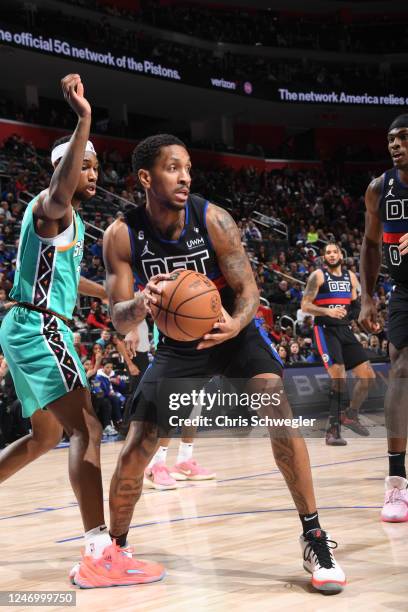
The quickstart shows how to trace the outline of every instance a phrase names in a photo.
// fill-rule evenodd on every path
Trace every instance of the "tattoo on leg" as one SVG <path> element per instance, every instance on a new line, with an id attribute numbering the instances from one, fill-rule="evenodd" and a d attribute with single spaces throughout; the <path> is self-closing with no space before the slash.
<path id="1" fill-rule="evenodd" d="M 300 481 L 298 470 L 295 464 L 295 454 L 293 446 L 294 442 L 294 438 L 271 438 L 274 457 L 278 467 L 284 478 L 289 489 L 297 509 L 300 514 L 307 514 L 309 511 L 309 506 L 302 490 L 306 484 Z"/>
<path id="2" fill-rule="evenodd" d="M 137 433 L 132 449 L 127 451 L 131 456 L 131 460 L 127 463 L 128 467 L 126 469 L 120 461 L 112 480 L 110 497 L 111 515 L 111 534 L 121 534 L 127 531 L 131 522 L 135 506 L 141 495 L 143 484 L 144 470 L 150 459 L 153 455 L 156 449 L 158 440 L 158 432 L 157 427 L 150 424 L 144 424 L 142 430 Z"/>
<path id="3" fill-rule="evenodd" d="M 120 479 L 116 482 L 114 506 L 115 506 L 114 519 L 111 529 L 112 533 L 117 534 L 125 533 L 129 528 L 133 514 L 135 505 L 140 497 L 141 495 L 143 484 L 143 475 L 133 479 Z"/>

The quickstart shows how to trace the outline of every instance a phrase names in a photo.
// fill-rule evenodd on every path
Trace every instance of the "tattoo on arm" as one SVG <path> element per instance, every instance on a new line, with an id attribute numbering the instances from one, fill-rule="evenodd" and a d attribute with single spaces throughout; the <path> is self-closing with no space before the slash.
<path id="1" fill-rule="evenodd" d="M 326 308 L 317 306 L 318 305 L 313 304 L 320 287 L 318 280 L 318 276 L 316 272 L 313 272 L 309 278 L 306 285 L 303 296 L 301 306 L 303 311 L 311 315 L 317 316 L 326 314 L 327 310 Z"/>
<path id="2" fill-rule="evenodd" d="M 214 207 L 215 211 L 214 218 L 214 226 L 216 238 L 216 250 L 218 262 L 221 270 L 228 284 L 233 290 L 235 294 L 235 301 L 232 316 L 239 320 L 240 328 L 245 327 L 253 318 L 257 310 L 259 303 L 259 294 L 250 263 L 242 245 L 240 234 L 235 222 L 228 212 L 218 207 Z"/>
<path id="3" fill-rule="evenodd" d="M 123 302 L 119 302 L 113 305 L 112 310 L 112 320 L 115 327 L 116 328 L 123 333 L 126 333 L 141 322 L 146 317 L 146 310 L 142 294 L 136 296 L 132 300 L 128 300 Z"/>

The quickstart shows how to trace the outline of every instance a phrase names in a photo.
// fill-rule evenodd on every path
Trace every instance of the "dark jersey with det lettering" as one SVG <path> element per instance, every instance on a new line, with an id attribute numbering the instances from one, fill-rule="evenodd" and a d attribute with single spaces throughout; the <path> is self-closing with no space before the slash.
<path id="1" fill-rule="evenodd" d="M 352 331 L 348 314 L 343 319 L 339 319 L 326 316 L 315 316 L 314 334 L 316 347 L 326 368 L 330 368 L 333 364 L 344 365 L 346 370 L 352 369 L 367 361 L 367 354 Z M 341 275 L 337 276 L 332 274 L 327 270 L 323 268 L 324 281 L 314 302 L 318 306 L 332 308 L 343 306 L 349 314 L 352 297 L 352 284 L 350 274 L 347 270 L 342 271 Z"/>
<path id="2" fill-rule="evenodd" d="M 314 301 L 315 306 L 334 308 L 342 306 L 348 311 L 352 300 L 352 285 L 350 275 L 348 270 L 344 270 L 340 276 L 331 274 L 327 269 L 322 269 L 324 276 L 324 283 L 320 286 L 319 291 Z M 347 315 L 344 319 L 338 319 L 327 316 L 315 316 L 315 325 L 340 326 L 350 325 L 350 322 Z"/>
<path id="3" fill-rule="evenodd" d="M 390 294 L 388 324 L 388 340 L 399 350 L 408 346 L 408 256 L 399 254 L 399 239 L 408 232 L 408 186 L 400 180 L 397 167 L 384 172 L 383 190 L 380 202 L 380 212 L 383 225 L 383 248 L 385 264 L 392 279 L 395 283 Z"/>
<path id="4" fill-rule="evenodd" d="M 158 235 L 150 222 L 144 205 L 126 212 L 125 219 L 128 225 L 132 251 L 133 268 L 139 288 L 142 290 L 152 276 L 162 273 L 169 273 L 175 270 L 190 269 L 204 274 L 213 281 L 219 290 L 224 308 L 231 314 L 234 302 L 234 292 L 227 284 L 218 266 L 216 254 L 207 231 L 206 216 L 209 202 L 196 195 L 190 195 L 186 203 L 184 228 L 178 240 L 166 240 Z"/>
<path id="5" fill-rule="evenodd" d="M 385 262 L 388 269 L 389 273 L 396 284 L 405 286 L 408 290 L 408 256 L 401 256 L 398 248 L 400 237 L 408 232 L 408 185 L 404 185 L 400 180 L 397 169 L 394 168 L 385 172 L 384 177 L 383 191 L 380 203 L 381 218 L 383 223 L 383 247 Z"/>
<path id="6" fill-rule="evenodd" d="M 169 402 L 170 393 L 180 392 L 187 393 L 203 388 L 212 377 L 223 376 L 234 380 L 234 385 L 245 386 L 249 378 L 270 372 L 279 378 L 282 374 L 282 363 L 259 321 L 252 320 L 238 335 L 210 348 L 197 350 L 198 341 L 190 342 L 179 342 L 161 334 L 154 359 L 142 378 L 133 398 L 131 416 L 133 420 L 154 422 L 160 426 L 161 437 L 166 437 L 175 425 L 171 420 L 172 413 Z M 204 274 L 213 281 L 219 290 L 223 306 L 231 314 L 236 296 L 220 271 L 216 254 L 207 230 L 206 218 L 209 202 L 200 197 L 191 194 L 185 206 L 185 224 L 178 240 L 167 240 L 157 235 L 148 218 L 144 205 L 128 212 L 125 217 L 128 227 L 132 250 L 133 268 L 139 287 L 143 288 L 151 277 L 159 273 L 168 273 L 180 269 L 190 269 Z M 189 404 L 176 414 L 189 415 L 194 405 Z"/>

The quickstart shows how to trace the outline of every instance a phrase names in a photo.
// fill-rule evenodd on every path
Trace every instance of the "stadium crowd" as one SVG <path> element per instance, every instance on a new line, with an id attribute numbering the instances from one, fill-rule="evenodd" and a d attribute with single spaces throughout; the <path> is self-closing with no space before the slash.
<path id="1" fill-rule="evenodd" d="M 313 345 L 313 319 L 300 311 L 303 288 L 309 274 L 321 265 L 321 249 L 327 241 L 337 239 L 344 253 L 344 264 L 358 275 L 358 261 L 362 238 L 363 216 L 362 190 L 348 178 L 326 171 L 295 172 L 290 169 L 259 173 L 247 167 L 237 171 L 224 168 L 212 170 L 193 169 L 193 191 L 229 208 L 239 226 L 243 242 L 251 260 L 262 300 L 258 316 L 263 319 L 263 326 L 286 365 L 320 364 L 320 359 Z M 154 354 L 151 332 L 145 337 L 143 367 L 129 358 L 121 338 L 113 330 L 105 304 L 95 299 L 83 298 L 74 315 L 75 340 L 77 351 L 84 363 L 91 386 L 95 405 L 106 435 L 115 435 L 122 425 L 129 388 L 134 388 L 142 372 Z M 5 140 L 0 149 L 0 319 L 5 316 L 15 271 L 19 232 L 26 202 L 48 185 L 51 169 L 48 157 L 16 133 Z M 99 183 L 105 189 L 83 207 L 83 215 L 91 237 L 86 244 L 81 274 L 101 284 L 105 277 L 102 249 L 102 231 L 119 215 L 123 215 L 124 199 L 131 205 L 140 205 L 143 201 L 143 195 L 131 170 L 130 161 L 122 158 L 118 151 L 111 151 L 100 156 L 101 168 Z M 0 421 L 0 446 L 24 433 L 28 425 L 19 416 L 18 403 L 4 359 L 0 358 L 1 400 L 6 423 Z M 376 298 L 383 331 L 377 336 L 368 336 L 353 322 L 353 331 L 366 348 L 372 358 L 387 358 L 387 303 L 392 281 L 383 273 L 378 282 Z M 278 218 L 286 227 L 282 234 L 276 234 L 275 222 Z M 256 223 L 254 211 L 263 215 Z"/>
<path id="2" fill-rule="evenodd" d="M 372 41 L 377 40 L 376 53 L 402 52 L 408 48 L 408 35 L 404 30 L 402 39 L 395 39 L 395 24 L 408 23 L 408 14 L 385 15 L 381 13 L 357 17 L 350 11 L 336 11 L 319 14 L 295 11 L 252 8 L 236 6 L 230 8 L 223 5 L 216 10 L 197 4 L 193 6 L 185 2 L 162 3 L 158 0 L 142 0 L 136 4 L 134 10 L 129 10 L 111 2 L 92 0 L 65 0 L 66 3 L 89 8 L 113 17 L 121 17 L 138 22 L 144 22 L 157 27 L 179 32 L 207 40 L 285 48 L 294 48 L 346 52 L 373 53 Z"/>

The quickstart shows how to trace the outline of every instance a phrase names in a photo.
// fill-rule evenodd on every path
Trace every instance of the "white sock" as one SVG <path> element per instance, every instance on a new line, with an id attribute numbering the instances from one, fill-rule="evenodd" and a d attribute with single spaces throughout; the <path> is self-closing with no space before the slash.
<path id="1" fill-rule="evenodd" d="M 149 469 L 159 462 L 166 463 L 168 447 L 166 447 L 160 446 L 151 460 L 148 466 Z"/>
<path id="2" fill-rule="evenodd" d="M 193 452 L 193 443 L 185 443 L 181 441 L 179 447 L 177 459 L 177 464 L 180 463 L 188 461 L 192 458 Z"/>
<path id="3" fill-rule="evenodd" d="M 112 543 L 107 527 L 104 525 L 92 529 L 85 533 L 85 555 L 90 556 L 96 559 L 101 557 L 104 549 Z"/>

